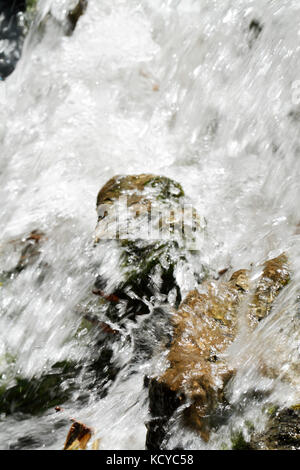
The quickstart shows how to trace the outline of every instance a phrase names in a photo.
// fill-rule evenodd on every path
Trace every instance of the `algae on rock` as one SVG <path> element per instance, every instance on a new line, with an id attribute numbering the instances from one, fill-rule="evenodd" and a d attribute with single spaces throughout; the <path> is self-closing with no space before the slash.
<path id="1" fill-rule="evenodd" d="M 191 240 L 197 230 L 203 230 L 199 218 L 194 210 L 192 216 L 194 227 L 182 227 L 185 200 L 183 190 L 177 182 L 165 177 L 148 174 L 126 176 L 117 176 L 110 179 L 100 191 L 97 198 L 98 222 L 95 243 L 100 249 L 109 250 L 108 239 L 116 241 L 120 251 L 120 262 L 122 279 L 112 292 L 107 293 L 115 299 L 126 302 L 125 311 L 117 310 L 113 304 L 108 308 L 108 316 L 115 320 L 127 317 L 134 318 L 139 314 L 149 313 L 149 302 L 156 297 L 165 298 L 172 292 L 175 299 L 174 304 L 178 306 L 181 299 L 180 288 L 176 279 L 176 269 L 179 263 L 188 263 L 188 257 L 192 256 L 186 247 L 187 241 Z M 98 275 L 95 286 L 99 293 L 107 297 L 106 288 L 106 279 Z M 204 278 L 204 268 L 201 272 Z"/>

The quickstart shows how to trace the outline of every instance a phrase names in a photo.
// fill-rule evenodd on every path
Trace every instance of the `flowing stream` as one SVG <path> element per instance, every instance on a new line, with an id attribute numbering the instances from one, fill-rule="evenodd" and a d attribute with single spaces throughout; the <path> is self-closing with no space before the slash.
<path id="1" fill-rule="evenodd" d="M 300 98 L 297 94 L 297 82 L 300 78 L 300 3 L 295 0 L 90 0 L 72 35 L 65 35 L 59 23 L 74 2 L 70 0 L 41 0 L 38 5 L 38 15 L 26 37 L 21 58 L 15 70 L 0 86 L 0 198 L 1 204 L 0 271 L 10 271 L 20 256 L 15 243 L 36 229 L 45 234 L 38 263 L 34 263 L 0 288 L 0 386 L 13 386 L 16 375 L 32 380 L 60 361 L 84 362 L 90 354 L 88 330 L 80 328 L 78 305 L 94 285 L 97 261 L 92 242 L 97 219 L 96 199 L 99 189 L 115 174 L 153 173 L 167 176 L 179 182 L 207 223 L 206 242 L 198 258 L 215 272 L 228 267 L 233 271 L 251 266 L 258 271 L 261 263 L 286 251 L 292 266 L 292 280 L 279 297 L 273 312 L 254 334 L 242 327 L 228 354 L 238 373 L 230 386 L 231 403 L 237 403 L 251 389 L 268 391 L 268 400 L 281 406 L 300 402 L 299 360 L 300 348 L 299 310 L 296 303 L 300 273 L 300 179 Z M 68 418 L 73 417 L 93 427 L 103 449 L 145 449 L 146 423 L 149 418 L 147 391 L 143 385 L 144 376 L 164 368 L 164 354 L 157 340 L 154 357 L 138 362 L 129 371 L 126 365 L 134 352 L 128 342 L 117 344 L 113 359 L 122 370 L 102 398 L 91 389 L 86 400 L 77 398 L 89 388 L 86 376 L 58 414 L 51 408 L 35 416 L 19 413 L 0 415 L 0 448 L 61 449 L 70 424 Z M 259 406 L 250 400 L 244 403 L 243 413 L 233 413 L 229 422 L 214 433 L 207 444 L 195 433 L 184 431 L 175 420 L 169 447 L 181 446 L 188 449 L 221 448 L 228 444 L 233 429 L 246 429 L 250 420 L 259 431 L 264 427 L 263 401 Z M 260 375 L 258 364 L 261 359 L 279 372 L 268 380 Z M 113 252 L 106 254 L 106 273 L 117 277 Z M 185 293 L 193 287 L 182 275 L 182 288 Z"/>

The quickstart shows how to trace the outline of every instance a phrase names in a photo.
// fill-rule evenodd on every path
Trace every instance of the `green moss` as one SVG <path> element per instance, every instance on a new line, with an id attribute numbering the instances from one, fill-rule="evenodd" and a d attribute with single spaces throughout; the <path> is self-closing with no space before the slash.
<path id="1" fill-rule="evenodd" d="M 224 443 L 222 443 L 220 447 L 221 450 L 226 451 L 224 450 L 229 450 L 229 448 L 228 444 Z"/>
<path id="2" fill-rule="evenodd" d="M 245 425 L 250 433 L 254 432 L 255 431 L 255 427 L 253 423 L 254 422 L 252 422 L 248 420 L 246 420 L 245 423 Z"/>
<path id="3" fill-rule="evenodd" d="M 178 199 L 184 196 L 184 192 L 181 185 L 169 178 L 160 176 L 156 176 L 149 181 L 145 183 L 145 187 L 150 186 L 153 188 L 159 188 L 159 193 L 157 197 L 158 200 L 165 200 L 169 201 L 173 199 L 173 198 Z"/>
<path id="4" fill-rule="evenodd" d="M 172 300 L 174 292 L 174 307 L 178 306 L 181 299 L 179 286 L 176 281 L 176 268 L 179 262 L 188 263 L 189 251 L 185 243 L 187 238 L 191 238 L 190 234 L 184 233 L 180 227 L 177 234 L 176 227 L 177 222 L 168 219 L 159 221 L 157 229 L 163 230 L 166 225 L 177 237 L 162 237 L 156 241 L 139 238 L 139 224 L 142 220 L 138 219 L 139 210 L 148 221 L 152 210 L 159 208 L 163 212 L 167 207 L 170 211 L 170 218 L 172 213 L 183 209 L 183 200 L 184 192 L 180 184 L 170 178 L 149 174 L 117 176 L 110 179 L 100 190 L 97 200 L 97 208 L 103 204 L 112 204 L 121 196 L 127 196 L 128 206 L 135 209 L 136 215 L 133 220 L 137 219 L 137 229 L 131 231 L 134 239 L 127 239 L 117 238 L 121 253 L 121 259 L 120 266 L 123 272 L 123 280 L 112 293 L 119 299 L 127 302 L 126 307 L 124 302 L 115 302 L 108 307 L 108 315 L 114 322 L 124 317 L 134 318 L 138 314 L 149 313 L 148 303 L 159 294 L 162 302 L 172 290 Z M 102 282 L 96 281 L 95 287 L 104 292 L 105 287 L 101 287 Z M 99 225 L 105 217 L 105 213 L 99 219 Z M 101 242 L 100 238 L 97 243 Z"/>
<path id="5" fill-rule="evenodd" d="M 78 373 L 78 369 L 75 364 L 66 362 L 61 362 L 54 365 L 49 373 L 45 374 L 38 378 L 34 376 L 31 380 L 20 376 L 15 378 L 14 386 L 7 388 L 3 385 L 0 390 L 0 413 L 10 414 L 18 412 L 35 415 L 40 414 L 48 409 L 61 404 L 70 398 L 75 384 L 75 378 Z"/>
<path id="6" fill-rule="evenodd" d="M 263 409 L 263 410 L 266 414 L 270 416 L 274 416 L 278 410 L 280 408 L 276 405 L 268 405 L 270 406 L 265 406 Z"/>
<path id="7" fill-rule="evenodd" d="M 27 11 L 31 10 L 31 11 L 36 9 L 36 8 L 38 1 L 39 0 L 26 0 L 26 3 Z"/>
<path id="8" fill-rule="evenodd" d="M 233 432 L 231 439 L 232 446 L 232 450 L 249 450 L 250 448 L 250 444 L 245 441 L 244 435 L 242 431 L 238 431 L 234 433 Z"/>
<path id="9" fill-rule="evenodd" d="M 83 330 L 91 331 L 93 329 L 93 325 L 92 322 L 85 318 L 82 318 L 82 319 L 78 328 L 76 331 L 76 332 L 75 336 L 78 337 Z"/>
<path id="10" fill-rule="evenodd" d="M 123 239 L 122 244 L 123 251 L 121 257 L 123 273 L 123 280 L 113 292 L 114 296 L 120 300 L 117 303 L 108 301 L 106 313 L 108 317 L 113 321 L 117 321 L 125 317 L 134 319 L 138 315 L 150 313 L 148 304 L 157 294 L 167 296 L 171 290 L 175 289 L 175 303 L 177 307 L 181 299 L 179 287 L 176 282 L 175 271 L 178 261 L 184 258 L 184 254 L 177 250 L 177 243 L 167 242 L 159 242 L 148 245 L 142 241 L 124 241 Z"/>
<path id="11" fill-rule="evenodd" d="M 161 294 L 166 294 L 176 286 L 175 275 L 175 268 L 179 259 L 184 259 L 184 255 L 178 251 L 178 246 L 176 242 L 157 242 L 150 245 L 142 246 L 135 242 L 129 242 L 126 247 L 122 255 L 122 266 L 126 269 L 125 281 L 121 287 L 122 291 L 130 289 L 134 291 L 136 295 L 143 297 L 145 296 L 150 297 L 155 292 L 155 285 L 151 281 L 156 270 L 160 272 L 161 285 L 158 287 Z"/>

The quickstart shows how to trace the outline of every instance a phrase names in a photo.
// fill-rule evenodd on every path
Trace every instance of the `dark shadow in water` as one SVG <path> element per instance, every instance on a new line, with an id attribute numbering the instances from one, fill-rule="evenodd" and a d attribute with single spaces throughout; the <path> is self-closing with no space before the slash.
<path id="1" fill-rule="evenodd" d="M 20 57 L 24 39 L 24 28 L 19 14 L 26 11 L 26 0 L 0 0 L 0 18 L 3 17 L 0 21 L 0 44 L 3 40 L 8 42 L 8 46 L 3 48 L 1 46 L 0 59 L 0 79 L 3 80 L 12 73 Z"/>

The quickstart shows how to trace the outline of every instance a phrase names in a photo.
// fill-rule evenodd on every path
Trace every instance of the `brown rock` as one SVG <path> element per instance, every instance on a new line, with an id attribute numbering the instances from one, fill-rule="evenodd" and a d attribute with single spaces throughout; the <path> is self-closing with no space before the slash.
<path id="1" fill-rule="evenodd" d="M 45 238 L 45 234 L 34 229 L 30 234 L 24 241 L 24 247 L 21 253 L 21 255 L 17 265 L 15 269 L 16 272 L 19 272 L 26 268 L 26 267 L 31 265 L 39 258 L 40 254 L 39 246 L 41 242 Z"/>
<path id="2" fill-rule="evenodd" d="M 165 199 L 169 204 L 177 200 L 184 195 L 184 193 L 180 185 L 176 182 L 166 177 L 149 174 L 141 174 L 139 175 L 132 175 L 122 176 L 118 175 L 110 179 L 99 192 L 97 198 L 97 208 L 101 205 L 111 205 L 122 196 L 127 196 L 128 207 L 133 207 L 137 210 L 135 211 L 143 213 L 151 210 L 151 203 L 158 201 L 163 202 Z"/>
<path id="3" fill-rule="evenodd" d="M 209 435 L 209 425 L 207 417 L 223 399 L 223 391 L 224 387 L 233 374 L 223 357 L 223 353 L 235 338 L 237 325 L 237 308 L 245 290 L 246 284 L 246 271 L 241 271 L 232 276 L 229 282 L 215 283 L 206 283 L 206 293 L 200 293 L 196 290 L 191 292 L 183 302 L 174 318 L 174 338 L 168 356 L 171 365 L 159 380 L 173 391 L 180 391 L 184 393 L 185 397 L 191 401 L 191 406 L 185 410 L 186 422 L 200 431 L 203 439 L 207 440 Z"/>
<path id="4" fill-rule="evenodd" d="M 250 442 L 251 450 L 300 450 L 300 413 L 299 409 L 291 407 L 286 409 L 276 411 L 270 416 L 264 432 L 258 435 L 254 435 Z"/>
<path id="5" fill-rule="evenodd" d="M 251 325 L 254 326 L 269 314 L 274 301 L 284 286 L 287 285 L 290 280 L 290 275 L 287 256 L 284 253 L 276 258 L 267 261 L 264 265 L 264 269 L 261 277 L 259 280 L 251 305 L 249 316 Z"/>
<path id="6" fill-rule="evenodd" d="M 201 293 L 196 290 L 190 292 L 179 308 L 173 318 L 174 332 L 173 340 L 167 358 L 170 364 L 163 376 L 154 380 L 170 392 L 182 396 L 181 400 L 187 404 L 184 410 L 184 418 L 185 424 L 199 431 L 203 439 L 207 442 L 217 408 L 224 402 L 224 388 L 234 373 L 226 361 L 224 353 L 235 338 L 237 331 L 238 310 L 241 300 L 246 298 L 246 294 L 250 292 L 249 272 L 245 270 L 239 270 L 233 274 L 228 282 L 216 281 L 204 283 L 201 287 Z M 275 299 L 281 290 L 289 281 L 290 277 L 286 254 L 265 262 L 264 269 L 250 302 L 247 314 L 252 327 L 256 326 L 258 322 L 269 314 Z M 153 392 L 150 396 L 150 409 L 152 401 L 158 398 Z M 150 434 L 146 440 L 151 443 L 154 449 L 153 439 Z M 165 435 L 155 444 L 158 448 Z M 166 416 L 162 407 L 161 416 Z M 152 434 L 151 426 L 147 426 Z M 163 426 L 166 430 L 166 421 Z"/>
<path id="7" fill-rule="evenodd" d="M 134 191 L 143 192 L 145 184 L 150 182 L 156 176 L 149 174 L 140 174 L 142 175 L 124 176 L 120 176 L 118 175 L 110 179 L 102 188 L 98 193 L 97 202 L 97 207 L 101 204 L 105 204 L 114 201 L 120 197 L 124 193 L 130 191 Z"/>
<path id="8" fill-rule="evenodd" d="M 82 423 L 78 421 L 74 420 L 74 421 L 69 430 L 64 447 L 64 450 L 85 450 L 88 443 L 93 433 L 93 430 Z"/>

